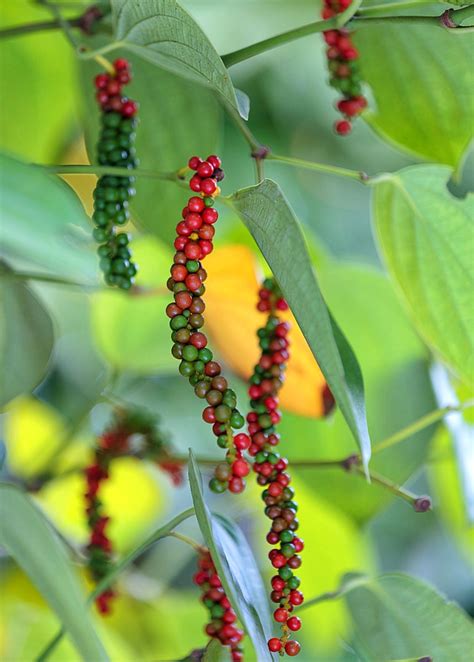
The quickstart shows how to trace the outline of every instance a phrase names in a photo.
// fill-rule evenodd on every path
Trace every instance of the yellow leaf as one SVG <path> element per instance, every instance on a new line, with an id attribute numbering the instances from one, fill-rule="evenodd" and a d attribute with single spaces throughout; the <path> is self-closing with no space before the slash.
<path id="1" fill-rule="evenodd" d="M 93 174 L 81 175 L 65 175 L 61 177 L 74 189 L 83 204 L 88 215 L 91 215 L 93 210 L 93 191 L 96 185 L 97 180 L 97 176 Z M 67 164 L 89 165 L 89 160 L 87 154 L 83 135 L 71 144 L 64 155 L 63 162 Z"/>
<path id="2" fill-rule="evenodd" d="M 66 430 L 64 423 L 58 413 L 51 407 L 31 396 L 21 396 L 13 401 L 7 409 L 5 429 L 5 442 L 7 449 L 7 460 L 10 470 L 16 475 L 28 478 L 47 468 L 50 459 L 63 441 Z"/>
<path id="3" fill-rule="evenodd" d="M 261 278 L 257 278 L 257 265 L 253 253 L 246 246 L 234 244 L 220 247 L 207 257 L 205 266 L 209 276 L 206 282 L 206 324 L 214 346 L 232 370 L 245 379 L 249 378 L 259 357 L 259 350 L 256 332 L 265 322 L 265 315 L 256 310 L 257 296 Z M 283 407 L 297 414 L 314 417 L 324 416 L 325 408 L 323 394 L 327 384 L 291 312 L 281 314 L 291 325 L 291 330 L 289 335 L 291 356 L 286 373 L 286 380 L 281 392 L 281 403 Z"/>
<path id="4" fill-rule="evenodd" d="M 155 518 L 164 511 L 165 496 L 150 467 L 134 458 L 118 458 L 111 464 L 110 477 L 101 490 L 100 495 L 104 505 L 104 511 L 111 519 L 108 531 L 113 542 L 114 550 L 121 553 L 145 536 Z M 42 489 L 38 497 L 42 506 L 55 523 L 64 533 L 84 542 L 87 536 L 84 493 L 86 488 L 83 475 L 78 473 L 53 480 Z"/>

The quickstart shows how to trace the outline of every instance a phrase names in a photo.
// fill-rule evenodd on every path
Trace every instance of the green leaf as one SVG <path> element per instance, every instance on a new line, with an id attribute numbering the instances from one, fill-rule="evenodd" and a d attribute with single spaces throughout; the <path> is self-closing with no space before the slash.
<path id="1" fill-rule="evenodd" d="M 46 373 L 54 343 L 54 334 L 52 320 L 40 301 L 23 282 L 14 280 L 14 273 L 0 264 L 1 287 L 0 294 L 0 308 L 2 312 L 0 327 L 0 361 L 5 378 L 1 380 L 0 391 L 0 408 L 18 395 L 33 390 L 43 378 Z"/>
<path id="2" fill-rule="evenodd" d="M 376 453 L 376 444 L 436 408 L 428 372 L 429 353 L 413 327 L 400 302 L 389 279 L 381 271 L 362 265 L 330 260 L 318 265 L 318 279 L 328 305 L 345 333 L 350 334 L 351 341 L 365 378 L 365 397 L 373 451 L 370 468 L 403 485 L 426 461 L 430 441 L 434 432 L 434 426 L 409 437 L 406 441 L 382 452 Z M 313 491 L 361 523 L 372 517 L 394 499 L 393 494 L 374 484 L 368 484 L 358 476 L 333 468 L 319 467 L 318 480 L 314 481 L 314 469 L 297 469 Z M 285 412 L 280 425 L 281 438 L 291 440 L 292 456 L 295 460 L 309 457 L 325 460 L 347 457 L 353 452 L 353 438 L 340 411 L 336 408 L 329 421 L 306 418 Z"/>
<path id="3" fill-rule="evenodd" d="M 133 73 L 133 80 L 129 87 L 130 97 L 137 100 L 140 105 L 136 142 L 136 146 L 141 168 L 160 171 L 175 171 L 187 164 L 189 157 L 195 153 L 204 157 L 216 151 L 221 129 L 221 111 L 214 93 L 157 67 L 133 55 L 131 61 Z M 178 212 L 183 206 L 183 190 L 174 183 L 148 178 L 139 178 L 136 184 L 137 195 L 130 201 L 133 219 L 150 232 L 171 244 L 174 238 Z M 96 147 L 99 115 L 92 80 L 98 68 L 95 63 L 83 62 L 83 95 L 86 105 L 84 116 L 88 151 L 91 162 L 96 162 Z"/>
<path id="4" fill-rule="evenodd" d="M 369 579 L 346 592 L 345 599 L 352 617 L 356 640 L 360 640 L 364 649 L 378 662 L 400 658 L 429 656 L 437 662 L 450 662 L 470 659 L 474 645 L 474 631 L 468 617 L 456 604 L 449 602 L 426 583 L 404 574 L 387 574 L 374 579 Z"/>
<path id="5" fill-rule="evenodd" d="M 216 639 L 212 639 L 207 646 L 205 650 L 202 662 L 226 662 L 230 661 L 230 657 L 229 648 L 221 645 Z"/>
<path id="6" fill-rule="evenodd" d="M 55 533 L 29 498 L 14 486 L 3 483 L 0 487 L 0 502 L 2 526 L 0 530 L 0 543 L 30 577 L 63 624 L 82 657 L 87 660 L 109 660 L 107 655 L 94 630 L 90 617 L 84 607 L 84 598 L 77 579 L 63 547 Z"/>
<path id="7" fill-rule="evenodd" d="M 91 228 L 81 203 L 69 186 L 56 176 L 48 174 L 44 169 L 26 164 L 0 153 L 0 168 L 2 172 L 0 183 L 0 210 L 3 231 L 0 253 L 15 265 L 28 266 L 35 265 L 41 271 L 84 282 L 95 283 L 97 279 L 96 259 L 92 251 Z"/>
<path id="8" fill-rule="evenodd" d="M 128 0 L 112 0 L 113 15 L 118 46 L 123 46 L 159 67 L 210 88 L 217 92 L 226 103 L 239 110 L 234 89 L 229 74 L 220 57 L 205 34 L 190 15 L 174 0 L 143 0 L 139 3 Z"/>
<path id="9" fill-rule="evenodd" d="M 8 90 L 0 117 L 0 148 L 35 162 L 54 162 L 59 152 L 64 146 L 66 136 L 70 131 L 76 103 L 76 81 L 74 56 L 73 51 L 59 30 L 49 30 L 41 33 L 31 34 L 25 38 L 19 37 L 1 40 L 0 49 L 0 85 L 3 90 Z M 0 2 L 0 21 L 2 27 L 48 20 L 48 12 L 33 3 L 19 2 Z"/>
<path id="10" fill-rule="evenodd" d="M 445 186 L 451 169 L 439 166 L 412 166 L 392 175 L 383 175 L 375 185 L 373 207 L 376 232 L 388 270 L 397 283 L 418 330 L 428 344 L 467 384 L 472 384 L 474 372 L 474 327 L 469 323 L 472 319 L 474 282 L 473 237 L 474 220 L 472 195 L 464 200 L 452 197 Z"/>
<path id="11" fill-rule="evenodd" d="M 435 26 L 404 24 L 403 29 L 396 25 L 384 25 L 382 31 L 376 20 L 373 25 L 361 27 L 356 33 L 356 43 L 359 50 L 362 77 L 370 86 L 375 98 L 376 107 L 368 110 L 364 116 L 372 127 L 385 138 L 408 151 L 429 160 L 457 167 L 472 137 L 471 96 L 472 92 L 471 59 L 473 44 L 473 34 L 454 35 Z"/>
<path id="12" fill-rule="evenodd" d="M 210 513 L 204 500 L 202 486 L 202 478 L 193 454 L 190 449 L 189 454 L 189 479 L 196 517 L 206 544 L 210 552 L 225 591 L 231 603 L 254 646 L 259 661 L 272 660 L 266 643 L 271 633 L 271 619 L 262 580 L 251 551 L 245 538 L 236 525 L 223 517 Z"/>
<path id="13" fill-rule="evenodd" d="M 237 191 L 232 198 L 233 205 L 250 231 L 278 281 L 303 333 L 360 448 L 365 466 L 370 458 L 370 440 L 367 427 L 362 376 L 355 355 L 332 318 L 320 291 L 310 260 L 301 229 L 293 211 L 277 184 L 267 179 L 258 185 Z"/>

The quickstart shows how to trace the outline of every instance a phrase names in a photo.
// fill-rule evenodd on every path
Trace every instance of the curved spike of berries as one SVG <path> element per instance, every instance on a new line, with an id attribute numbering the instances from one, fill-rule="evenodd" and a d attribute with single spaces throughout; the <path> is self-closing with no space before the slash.
<path id="1" fill-rule="evenodd" d="M 272 565 L 278 572 L 271 580 L 272 590 L 270 597 L 278 606 L 274 612 L 274 620 L 281 625 L 281 636 L 269 639 L 268 646 L 270 651 L 292 656 L 297 655 L 301 644 L 290 638 L 292 633 L 300 629 L 301 625 L 300 619 L 293 614 L 294 608 L 303 602 L 303 595 L 298 589 L 301 581 L 293 572 L 302 564 L 299 554 L 305 545 L 297 534 L 299 523 L 296 516 L 298 506 L 295 501 L 287 461 L 277 450 L 280 438 L 275 428 L 282 417 L 278 409 L 279 402 L 278 394 L 284 380 L 284 374 L 289 356 L 289 345 L 288 338 L 289 324 L 280 319 L 278 312 L 287 310 L 288 306 L 277 284 L 274 279 L 266 279 L 259 292 L 258 311 L 268 313 L 267 322 L 258 332 L 261 355 L 250 380 L 249 391 L 251 410 L 247 417 L 249 435 L 251 439 L 249 454 L 255 458 L 253 468 L 257 476 L 257 483 L 265 488 L 262 494 L 266 515 L 272 522 L 267 538 L 269 545 L 279 545 L 270 551 L 269 558 Z"/>
<path id="2" fill-rule="evenodd" d="M 207 274 L 202 265 L 203 260 L 213 249 L 214 225 L 218 219 L 218 213 L 214 206 L 214 200 L 220 191 L 218 184 L 224 177 L 219 157 L 212 155 L 203 160 L 196 156 L 190 158 L 187 166 L 196 173 L 190 179 L 189 186 L 193 192 L 182 212 L 182 218 L 176 226 L 177 235 L 174 244 L 176 250 L 167 286 L 175 297 L 165 310 L 170 320 L 173 356 L 180 361 L 179 370 L 182 375 L 187 377 L 197 396 L 207 402 L 202 414 L 203 420 L 211 425 L 219 446 L 227 451 L 225 461 L 217 465 L 214 476 L 209 484 L 211 490 L 219 494 L 228 489 L 235 494 L 245 490 L 245 477 L 251 468 L 242 455 L 251 443 L 247 434 L 233 432 L 245 426 L 245 420 L 237 408 L 236 394 L 229 386 L 227 380 L 221 373 L 221 366 L 215 361 L 206 336 L 203 332 L 205 303 L 203 298 Z"/>
<path id="3" fill-rule="evenodd" d="M 327 45 L 326 53 L 328 62 L 328 68 L 330 75 L 329 84 L 340 91 L 344 97 L 337 102 L 337 108 L 344 118 L 335 122 L 334 127 L 337 134 L 343 136 L 348 135 L 352 129 L 352 120 L 358 116 L 367 106 L 367 101 L 362 92 L 361 78 L 357 61 L 359 54 L 351 39 L 351 34 L 347 28 L 338 29 L 323 32 L 324 39 Z M 352 0 L 324 0 L 321 18 L 328 19 L 344 11 L 350 6 Z"/>
<path id="4" fill-rule="evenodd" d="M 87 523 L 89 530 L 89 542 L 87 546 L 88 565 L 93 578 L 97 583 L 110 572 L 113 564 L 113 548 L 112 543 L 106 532 L 110 519 L 105 513 L 99 495 L 102 485 L 109 477 L 110 466 L 113 460 L 129 454 L 156 462 L 161 469 L 170 474 L 173 484 L 178 485 L 183 481 L 182 466 L 171 459 L 166 440 L 158 428 L 156 419 L 143 410 L 126 411 L 120 410 L 116 415 L 112 424 L 97 441 L 93 461 L 84 471 L 87 487 L 85 495 Z M 97 597 L 96 604 L 100 613 L 105 614 L 110 613 L 110 603 L 116 592 L 109 588 Z M 131 438 L 140 434 L 141 444 L 137 447 L 132 447 Z"/>
<path id="5" fill-rule="evenodd" d="M 206 634 L 211 638 L 217 639 L 221 644 L 230 648 L 232 662 L 243 662 L 243 652 L 241 644 L 244 633 L 236 624 L 237 617 L 225 593 L 210 554 L 208 550 L 203 549 L 198 559 L 198 571 L 194 576 L 193 581 L 202 591 L 201 601 L 209 611 L 210 621 L 205 627 Z"/>
<path id="6" fill-rule="evenodd" d="M 106 176 L 99 177 L 94 193 L 94 210 L 92 218 L 96 226 L 93 232 L 94 239 L 100 244 L 97 251 L 100 259 L 99 264 L 107 284 L 127 290 L 133 285 L 137 267 L 132 260 L 129 244 L 129 234 L 117 230 L 129 220 L 128 204 L 130 199 L 135 193 L 133 176 Z M 117 59 L 114 63 L 114 74 L 102 73 L 95 77 L 96 98 L 101 109 L 101 130 L 97 148 L 99 165 L 134 169 L 138 164 L 134 145 L 137 122 L 136 116 L 138 107 L 135 102 L 122 95 L 122 87 L 130 82 L 131 78 L 130 66 L 127 60 Z"/>

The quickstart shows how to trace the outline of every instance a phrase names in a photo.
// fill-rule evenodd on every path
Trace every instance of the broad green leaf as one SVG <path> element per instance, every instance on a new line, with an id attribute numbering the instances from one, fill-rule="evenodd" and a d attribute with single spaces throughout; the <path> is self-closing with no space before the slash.
<path id="1" fill-rule="evenodd" d="M 374 453 L 371 459 L 371 468 L 403 485 L 426 460 L 430 440 L 434 432 L 434 426 L 409 437 L 406 441 L 379 453 L 374 452 L 378 443 L 436 408 L 428 373 L 429 352 L 415 331 L 399 300 L 389 279 L 379 271 L 366 266 L 330 260 L 318 267 L 318 277 L 325 299 L 344 332 L 349 335 L 365 378 L 365 397 Z M 327 460 L 346 457 L 353 453 L 353 438 L 340 411 L 336 409 L 329 419 L 319 420 L 297 416 L 286 410 L 279 425 L 283 441 L 291 444 L 291 459 L 309 458 Z M 358 476 L 346 473 L 340 469 L 319 467 L 315 481 L 315 469 L 297 469 L 315 492 L 360 522 L 366 521 L 386 506 L 395 496 L 375 484 L 368 484 Z M 420 517 L 406 505 L 406 517 Z M 312 391 L 309 383 L 304 390 Z"/>
<path id="2" fill-rule="evenodd" d="M 375 97 L 375 107 L 368 109 L 364 116 L 372 127 L 385 138 L 407 150 L 428 160 L 451 165 L 457 167 L 472 137 L 472 87 L 471 56 L 474 42 L 472 34 L 454 35 L 447 30 L 440 30 L 436 25 L 405 24 L 401 30 L 399 25 L 384 25 L 383 31 L 375 20 L 374 25 L 365 25 L 356 31 L 356 42 L 359 50 L 362 77 L 369 85 Z"/>
<path id="3" fill-rule="evenodd" d="M 52 321 L 46 309 L 25 283 L 14 279 L 16 275 L 0 263 L 0 309 L 2 313 L 0 324 L 0 363 L 3 376 L 0 385 L 0 406 L 4 406 L 9 401 L 22 393 L 29 392 L 34 389 L 46 374 L 54 343 L 54 334 Z"/>
<path id="4" fill-rule="evenodd" d="M 270 616 L 262 580 L 251 551 L 242 533 L 235 524 L 222 517 L 211 514 L 204 500 L 201 475 L 193 454 L 190 449 L 189 454 L 189 479 L 196 516 L 206 544 L 210 552 L 225 591 L 255 649 L 259 661 L 264 662 L 272 659 L 266 643 L 270 635 Z"/>
<path id="5" fill-rule="evenodd" d="M 358 585 L 345 593 L 345 600 L 351 613 L 356 639 L 360 641 L 364 649 L 378 662 L 400 658 L 429 656 L 437 662 L 452 662 L 456 660 L 467 660 L 471 657 L 474 646 L 474 629 L 467 615 L 455 603 L 449 602 L 426 583 L 404 574 L 387 574 Z"/>
<path id="6" fill-rule="evenodd" d="M 212 92 L 153 65 L 132 54 L 129 59 L 132 65 L 133 78 L 128 94 L 140 104 L 136 143 L 137 154 L 140 161 L 140 168 L 164 172 L 175 171 L 187 164 L 189 157 L 195 153 L 204 157 L 216 151 L 221 131 L 221 111 L 217 100 Z M 137 194 L 130 202 L 134 221 L 168 243 L 175 237 L 175 227 L 184 203 L 184 191 L 173 183 L 151 178 L 141 178 L 136 182 Z M 92 80 L 98 70 L 96 63 L 83 63 L 83 96 L 86 105 L 84 119 L 89 157 L 92 163 L 96 162 L 96 149 L 99 113 L 94 95 Z"/>
<path id="7" fill-rule="evenodd" d="M 90 617 L 83 606 L 84 600 L 77 578 L 68 559 L 63 546 L 50 526 L 27 496 L 14 486 L 3 483 L 0 487 L 0 504 L 2 525 L 0 529 L 0 542 L 5 549 L 25 571 L 56 613 L 83 658 L 87 660 L 109 660 L 107 655 L 94 630 Z"/>
<path id="8" fill-rule="evenodd" d="M 212 639 L 209 643 L 205 650 L 202 662 L 226 662 L 230 661 L 230 657 L 229 648 L 221 645 L 216 639 Z"/>
<path id="9" fill-rule="evenodd" d="M 453 197 L 446 188 L 451 169 L 440 166 L 413 166 L 391 175 L 384 175 L 375 184 L 373 210 L 376 233 L 388 270 L 396 282 L 420 334 L 436 353 L 468 384 L 473 384 L 474 368 L 474 327 L 472 323 L 474 302 L 474 232 L 474 196 L 469 196 L 464 200 Z"/>
<path id="10" fill-rule="evenodd" d="M 39 271 L 77 280 L 82 283 L 94 283 L 97 279 L 96 259 L 92 250 L 91 227 L 80 202 L 68 185 L 55 175 L 49 174 L 40 167 L 29 165 L 5 155 L 0 155 L 0 212 L 2 219 L 2 239 L 0 253 L 16 266 L 18 264 L 32 271 L 32 265 Z"/>
<path id="11" fill-rule="evenodd" d="M 54 162 L 73 123 L 77 87 L 74 66 L 74 53 L 60 31 L 50 30 L 29 35 L 2 39 L 0 45 L 0 85 L 5 92 L 0 120 L 0 148 L 29 160 L 39 162 Z M 4 28 L 11 25 L 32 23 L 50 19 L 49 12 L 35 3 L 21 2 L 0 2 L 0 22 Z"/>
<path id="12" fill-rule="evenodd" d="M 331 316 L 319 288 L 310 260 L 301 229 L 293 211 L 277 184 L 270 180 L 265 180 L 258 185 L 237 191 L 232 198 L 232 203 L 253 236 L 279 283 L 305 337 L 360 448 L 365 466 L 370 458 L 370 441 L 366 419 L 362 376 L 355 355 Z"/>
<path id="13" fill-rule="evenodd" d="M 217 92 L 226 103 L 239 110 L 234 89 L 229 74 L 220 57 L 205 34 L 190 15 L 174 0 L 143 0 L 139 3 L 129 0 L 112 0 L 112 5 L 117 44 L 128 49 L 159 67 L 210 88 Z"/>

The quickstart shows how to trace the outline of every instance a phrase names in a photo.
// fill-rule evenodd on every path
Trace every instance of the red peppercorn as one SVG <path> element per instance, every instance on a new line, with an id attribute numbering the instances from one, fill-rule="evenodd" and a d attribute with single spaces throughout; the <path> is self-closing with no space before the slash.
<path id="1" fill-rule="evenodd" d="M 203 180 L 199 183 L 200 188 L 198 189 L 194 189 L 193 187 L 193 190 L 198 190 L 202 191 L 205 195 L 211 196 L 216 191 L 217 187 L 217 185 L 214 179 L 208 178 Z"/>
<path id="2" fill-rule="evenodd" d="M 196 192 L 200 192 L 202 189 L 204 193 L 205 191 L 201 187 L 201 179 L 196 175 L 191 178 L 189 185 L 191 189 L 192 190 Z"/>
<path id="3" fill-rule="evenodd" d="M 232 471 L 234 476 L 243 477 L 247 476 L 250 470 L 250 466 L 246 461 L 242 459 L 237 459 L 232 465 Z"/>
<path id="4" fill-rule="evenodd" d="M 113 65 L 116 71 L 125 71 L 129 69 L 129 64 L 127 60 L 122 58 L 119 58 L 114 61 Z"/>
<path id="5" fill-rule="evenodd" d="M 334 127 L 337 134 L 343 136 L 349 135 L 352 129 L 352 126 L 350 122 L 346 120 L 340 120 L 335 123 Z"/>
<path id="6" fill-rule="evenodd" d="M 229 482 L 229 491 L 235 494 L 241 493 L 244 489 L 245 488 L 245 484 L 243 480 L 239 477 L 233 477 Z"/>
<path id="7" fill-rule="evenodd" d="M 295 631 L 299 630 L 301 627 L 301 621 L 298 617 L 294 616 L 290 617 L 292 618 L 289 618 L 286 624 L 290 630 Z"/>
<path id="8" fill-rule="evenodd" d="M 279 652 L 282 648 L 282 644 L 280 640 L 276 638 L 273 638 L 268 641 L 268 646 L 270 651 L 273 652 Z"/>
<path id="9" fill-rule="evenodd" d="M 221 160 L 218 156 L 214 155 L 211 155 L 207 157 L 206 161 L 211 164 L 214 168 L 220 168 L 221 166 Z"/>
<path id="10" fill-rule="evenodd" d="M 287 610 L 283 608 L 279 608 L 274 612 L 273 617 L 274 615 L 274 620 L 281 623 L 285 623 L 288 619 L 289 614 Z"/>
<path id="11" fill-rule="evenodd" d="M 295 656 L 300 652 L 301 648 L 300 643 L 294 640 L 289 640 L 285 645 L 285 652 L 290 656 Z"/>
<path id="12" fill-rule="evenodd" d="M 188 167 L 193 170 L 197 170 L 202 161 L 198 156 L 194 156 L 189 159 L 188 163 Z"/>

